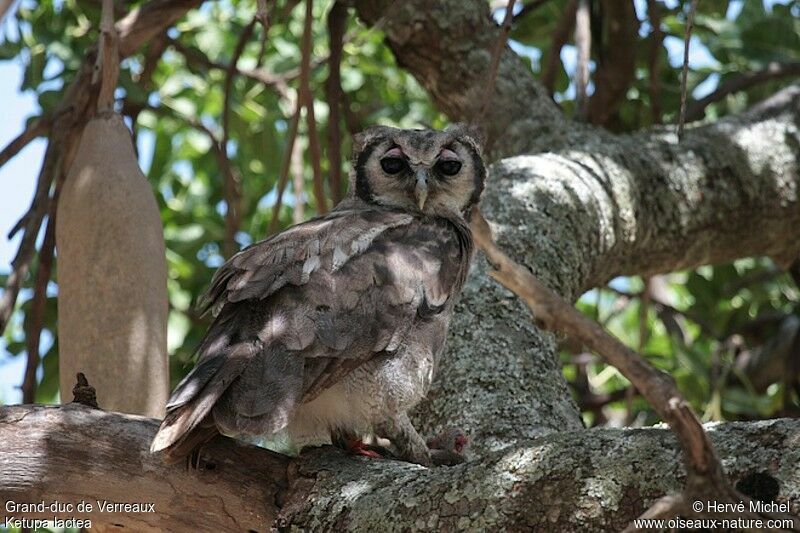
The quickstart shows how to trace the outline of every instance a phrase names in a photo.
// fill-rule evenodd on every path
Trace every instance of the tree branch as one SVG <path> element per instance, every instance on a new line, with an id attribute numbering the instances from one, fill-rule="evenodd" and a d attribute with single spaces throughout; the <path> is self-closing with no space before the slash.
<path id="1" fill-rule="evenodd" d="M 313 176 L 313 189 L 317 211 L 322 215 L 328 211 L 321 166 L 322 153 L 319 141 L 314 108 L 314 98 L 310 86 L 311 61 L 312 47 L 313 0 L 306 0 L 306 7 L 301 48 L 302 55 L 300 80 L 299 99 L 305 107 L 308 132 L 309 149 Z"/>
<path id="2" fill-rule="evenodd" d="M 295 151 L 300 117 L 302 110 L 302 104 L 299 97 L 295 104 L 295 110 L 291 118 L 287 133 L 287 145 L 283 154 L 277 187 L 277 196 L 272 215 L 269 227 L 269 234 L 275 233 L 279 227 L 280 215 L 284 193 L 288 180 L 292 158 Z"/>
<path id="3" fill-rule="evenodd" d="M 22 385 L 23 403 L 35 403 L 37 380 L 36 374 L 40 360 L 40 343 L 47 300 L 47 289 L 51 276 L 52 266 L 55 249 L 55 235 L 57 206 L 61 189 L 66 176 L 66 169 L 60 169 L 56 181 L 52 198 L 50 200 L 48 211 L 48 219 L 44 237 L 39 254 L 39 262 L 34 285 L 34 292 L 29 313 L 27 317 L 26 340 L 27 361 Z"/>
<path id="4" fill-rule="evenodd" d="M 558 433 L 457 466 L 428 469 L 396 461 L 352 458 L 328 447 L 309 452 L 294 460 L 221 437 L 207 444 L 198 458 L 199 469 L 187 469 L 185 465 L 165 465 L 147 449 L 159 423 L 150 418 L 112 413 L 73 404 L 62 406 L 0 406 L 0 448 L 11 451 L 0 458 L 0 492 L 15 502 L 61 501 L 75 505 L 81 500 L 155 503 L 155 513 L 100 513 L 96 506 L 92 514 L 71 513 L 98 523 L 113 523 L 137 530 L 148 529 L 171 530 L 204 529 L 264 531 L 274 527 L 327 530 L 343 527 L 363 531 L 384 529 L 387 523 L 418 524 L 419 528 L 448 531 L 460 529 L 619 530 L 663 494 L 677 490 L 683 477 L 682 468 L 675 463 L 676 442 L 668 430 L 596 430 Z M 800 509 L 799 488 L 796 473 L 800 452 L 795 444 L 800 436 L 800 420 L 783 419 L 751 423 L 714 424 L 709 433 L 733 478 L 742 488 L 751 480 L 761 481 L 749 496 L 786 504 L 794 514 Z M 610 483 L 615 487 L 598 500 L 598 492 Z M 92 472 L 92 483 L 85 483 L 87 470 Z M 766 466 L 754 473 L 753 464 Z M 39 477 L 30 472 L 48 472 Z M 620 465 L 619 456 L 629 459 Z"/>
<path id="5" fill-rule="evenodd" d="M 186 465 L 164 465 L 159 456 L 149 454 L 149 446 L 159 421 L 144 417 L 103 411 L 76 404 L 62 406 L 32 406 L 0 407 L 0 446 L 13 452 L 4 454 L 0 471 L 0 490 L 5 499 L 20 502 L 35 502 L 56 499 L 77 505 L 82 499 L 95 504 L 92 513 L 12 513 L 18 517 L 80 516 L 98 523 L 113 524 L 134 530 L 261 530 L 275 518 L 275 498 L 285 485 L 287 458 L 224 438 L 213 440 L 203 451 L 199 470 L 187 469 Z M 154 503 L 155 512 L 103 513 L 96 504 L 96 500 L 120 503 Z M 86 482 L 86 472 L 92 472 L 91 484 Z M 44 471 L 47 475 L 31 475 Z"/>
<path id="6" fill-rule="evenodd" d="M 686 16 L 683 61 L 681 77 L 681 88 L 680 109 L 677 134 L 679 141 L 682 140 L 684 131 L 686 108 L 689 52 L 694 19 L 698 0 L 691 0 L 690 5 L 689 12 Z"/>
<path id="7" fill-rule="evenodd" d="M 504 18 L 501 27 L 501 31 L 492 51 L 492 57 L 488 73 L 488 80 L 483 97 L 482 105 L 478 110 L 477 115 L 473 118 L 472 122 L 480 125 L 485 129 L 485 117 L 495 89 L 500 59 L 504 50 L 508 45 L 508 38 L 512 25 L 515 0 L 508 0 L 505 10 Z"/>
<path id="8" fill-rule="evenodd" d="M 800 76 L 800 62 L 772 62 L 765 68 L 755 72 L 745 73 L 729 79 L 724 82 L 713 92 L 699 100 L 693 101 L 688 104 L 686 110 L 686 121 L 693 121 L 702 119 L 706 108 L 711 104 L 721 100 L 731 94 L 748 89 L 766 82 L 784 78 Z"/>
<path id="9" fill-rule="evenodd" d="M 629 87 L 634 79 L 639 23 L 633 1 L 606 0 L 602 2 L 604 31 L 605 38 L 602 43 L 597 43 L 597 47 L 603 49 L 594 76 L 595 91 L 589 100 L 588 119 L 593 124 L 606 125 L 614 117 L 625 98 Z"/>
<path id="10" fill-rule="evenodd" d="M 0 151 L 0 168 L 16 155 L 32 141 L 38 137 L 46 135 L 49 130 L 52 120 L 46 116 L 42 116 L 29 123 L 25 130 L 21 133 Z"/>
<path id="11" fill-rule="evenodd" d="M 652 28 L 650 36 L 650 43 L 648 51 L 648 71 L 651 120 L 652 124 L 661 124 L 661 105 L 660 61 L 660 55 L 662 51 L 664 35 L 661 29 L 661 6 L 657 0 L 647 0 L 647 14 Z"/>
<path id="12" fill-rule="evenodd" d="M 235 47 L 230 63 L 227 70 L 223 92 L 224 96 L 222 119 L 222 138 L 216 151 L 224 177 L 223 194 L 226 203 L 225 224 L 225 233 L 222 246 L 224 257 L 229 258 L 238 250 L 236 235 L 239 230 L 242 215 L 241 211 L 242 205 L 241 180 L 237 172 L 233 170 L 228 153 L 228 148 L 230 137 L 230 130 L 229 126 L 230 118 L 231 97 L 234 77 L 237 71 L 237 65 L 246 45 L 252 34 L 258 19 L 254 17 L 244 28 Z M 212 142 L 216 141 L 212 137 Z"/>
<path id="13" fill-rule="evenodd" d="M 551 38 L 551 44 L 548 50 L 547 56 L 542 69 L 541 82 L 551 96 L 555 93 L 555 80 L 559 68 L 561 64 L 560 54 L 562 49 L 567 42 L 574 28 L 578 4 L 578 0 L 569 0 L 566 6 L 559 22 Z"/>
<path id="14" fill-rule="evenodd" d="M 517 14 L 513 16 L 513 23 L 517 22 L 543 5 L 550 0 L 530 0 L 530 1 L 523 4 L 523 5 Z"/>
<path id="15" fill-rule="evenodd" d="M 578 53 L 573 83 L 574 82 L 576 94 L 575 99 L 575 118 L 580 121 L 586 121 L 588 114 L 588 94 L 587 94 L 589 79 L 589 61 L 591 53 L 591 43 L 590 12 L 589 0 L 578 0 L 575 24 L 575 42 Z"/>
<path id="16" fill-rule="evenodd" d="M 343 42 L 347 19 L 347 7 L 342 1 L 336 1 L 331 8 L 327 20 L 330 53 L 329 60 L 329 74 L 326 81 L 325 90 L 329 111 L 327 132 L 328 142 L 329 184 L 334 205 L 338 204 L 342 197 L 342 163 L 341 116 L 343 91 L 341 84 L 340 64 L 342 57 Z"/>

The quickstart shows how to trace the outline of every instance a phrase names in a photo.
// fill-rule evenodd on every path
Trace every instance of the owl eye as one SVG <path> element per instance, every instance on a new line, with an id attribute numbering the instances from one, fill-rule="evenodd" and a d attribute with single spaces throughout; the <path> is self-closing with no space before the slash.
<path id="1" fill-rule="evenodd" d="M 384 172 L 388 174 L 396 174 L 405 169 L 407 165 L 405 160 L 401 158 L 397 157 L 386 157 L 380 160 L 380 164 Z"/>
<path id="2" fill-rule="evenodd" d="M 435 169 L 442 174 L 448 176 L 452 176 L 458 173 L 462 166 L 461 162 L 456 160 L 440 160 L 435 164 Z"/>

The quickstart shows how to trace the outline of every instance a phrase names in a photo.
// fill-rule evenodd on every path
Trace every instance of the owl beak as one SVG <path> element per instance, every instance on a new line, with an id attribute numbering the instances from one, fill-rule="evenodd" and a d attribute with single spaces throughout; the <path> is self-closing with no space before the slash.
<path id="1" fill-rule="evenodd" d="M 414 193 L 419 209 L 422 210 L 426 201 L 428 194 L 428 176 L 425 170 L 420 169 L 416 171 L 416 183 Z"/>

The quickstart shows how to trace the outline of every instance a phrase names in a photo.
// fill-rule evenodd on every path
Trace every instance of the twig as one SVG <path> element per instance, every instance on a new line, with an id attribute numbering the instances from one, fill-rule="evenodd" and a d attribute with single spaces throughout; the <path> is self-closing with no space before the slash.
<path id="1" fill-rule="evenodd" d="M 340 68 L 343 46 L 343 40 L 347 18 L 347 6 L 340 1 L 336 1 L 329 12 L 327 20 L 329 40 L 329 75 L 326 81 L 325 89 L 329 110 L 327 134 L 328 140 L 329 184 L 334 204 L 338 204 L 342 197 L 341 170 L 342 163 L 341 158 L 342 143 L 340 126 L 342 101 L 342 93 Z"/>
<path id="2" fill-rule="evenodd" d="M 619 370 L 641 394 L 675 433 L 683 454 L 687 477 L 683 496 L 687 500 L 712 498 L 716 501 L 732 502 L 749 501 L 747 497 L 737 492 L 729 485 L 709 439 L 697 417 L 680 393 L 671 377 L 655 368 L 638 354 L 613 337 L 598 324 L 585 316 L 544 285 L 525 268 L 515 262 L 497 247 L 492 238 L 489 226 L 478 210 L 473 213 L 471 226 L 475 240 L 495 269 L 490 275 L 522 299 L 531 311 L 537 323 L 547 329 L 567 334 L 583 344 Z M 795 520 L 795 527 L 800 527 L 800 520 L 786 516 L 780 517 Z"/>
<path id="3" fill-rule="evenodd" d="M 257 19 L 253 18 L 245 27 L 241 33 L 236 45 L 230 62 L 227 67 L 223 93 L 224 93 L 224 99 L 222 119 L 222 129 L 223 133 L 222 142 L 224 147 L 226 147 L 229 139 L 229 121 L 231 96 L 233 80 L 237 72 L 237 65 L 246 45 L 250 38 L 254 29 Z"/>
<path id="4" fill-rule="evenodd" d="M 474 217 L 473 230 L 477 242 L 496 269 L 491 275 L 507 288 L 522 298 L 534 314 L 536 320 L 548 329 L 557 330 L 572 336 L 597 353 L 623 373 L 641 392 L 662 418 L 669 423 L 677 434 L 687 460 L 687 468 L 699 473 L 713 473 L 718 467 L 712 447 L 696 417 L 678 391 L 669 376 L 657 370 L 632 350 L 614 338 L 595 322 L 585 317 L 544 285 L 528 271 L 512 260 L 493 243 L 487 222 L 479 214 Z"/>
<path id="5" fill-rule="evenodd" d="M 47 287 L 51 276 L 55 245 L 56 212 L 61 189 L 66 176 L 66 169 L 60 169 L 48 211 L 48 220 L 43 241 L 39 253 L 39 262 L 35 280 L 34 292 L 30 310 L 27 316 L 26 341 L 27 361 L 22 385 L 23 403 L 28 404 L 35 402 L 37 383 L 36 373 L 40 362 L 40 344 L 47 301 Z"/>
<path id="6" fill-rule="evenodd" d="M 113 110 L 114 102 L 114 93 L 116 89 L 119 67 L 118 38 L 114 21 L 114 5 L 113 0 L 103 0 L 100 28 L 101 32 L 98 49 L 98 53 L 92 80 L 93 84 L 100 83 L 97 101 L 97 112 Z"/>
<path id="7" fill-rule="evenodd" d="M 305 186 L 303 160 L 302 148 L 300 143 L 295 142 L 291 154 L 291 168 L 294 190 L 294 202 L 292 214 L 293 223 L 297 224 L 303 222 L 305 218 L 304 207 L 305 203 L 304 192 Z"/>
<path id="8" fill-rule="evenodd" d="M 261 23 L 264 30 L 265 36 L 270 26 L 269 19 L 269 11 L 267 5 L 267 0 L 257 0 L 257 10 L 255 15 L 255 19 Z"/>
<path id="9" fill-rule="evenodd" d="M 248 69 L 236 69 L 238 74 L 273 88 L 281 97 L 288 98 L 288 83 L 298 78 L 300 74 L 300 68 L 293 69 L 279 74 L 271 73 L 262 68 Z M 170 40 L 169 44 L 179 53 L 183 55 L 188 64 L 211 70 L 220 70 L 227 71 L 230 66 L 213 61 L 201 51 L 183 44 L 177 40 Z M 312 60 L 312 70 L 323 65 L 328 61 L 326 56 Z"/>
<path id="10" fill-rule="evenodd" d="M 589 78 L 589 62 L 591 50 L 591 32 L 590 23 L 589 0 L 578 0 L 575 22 L 575 41 L 578 54 L 574 80 L 576 93 L 575 104 L 575 118 L 581 121 L 585 121 L 588 116 L 588 97 L 587 93 Z"/>
<path id="11" fill-rule="evenodd" d="M 223 242 L 223 255 L 227 258 L 232 256 L 237 250 L 235 237 L 239 229 L 241 218 L 241 181 L 237 173 L 233 169 L 227 151 L 230 137 L 229 126 L 231 99 L 234 78 L 237 71 L 237 65 L 246 45 L 250 38 L 257 22 L 255 17 L 244 28 L 236 45 L 226 73 L 222 119 L 222 138 L 216 151 L 224 175 L 223 194 L 226 203 L 225 226 L 225 234 Z"/>
<path id="12" fill-rule="evenodd" d="M 531 0 L 523 5 L 517 14 L 513 16 L 513 23 L 517 23 L 521 19 L 536 10 L 549 1 L 550 0 Z"/>
<path id="13" fill-rule="evenodd" d="M 684 51 L 681 81 L 681 101 L 677 135 L 679 143 L 683 139 L 686 111 L 687 85 L 689 52 L 692 29 L 698 0 L 691 0 L 690 9 L 687 16 L 685 32 L 684 47 Z"/>
<path id="14" fill-rule="evenodd" d="M 287 146 L 282 159 L 277 190 L 277 195 L 276 202 L 273 207 L 273 211 L 269 229 L 270 234 L 275 233 L 278 227 L 280 219 L 280 212 L 282 205 L 283 195 L 288 181 L 289 171 L 298 131 L 300 116 L 302 109 L 302 104 L 298 98 L 296 103 L 296 107 L 290 122 L 287 133 Z"/>
<path id="15" fill-rule="evenodd" d="M 800 62 L 772 62 L 764 69 L 754 72 L 745 73 L 725 81 L 714 91 L 701 99 L 687 103 L 685 117 L 686 122 L 702 119 L 707 106 L 723 99 L 730 94 L 748 89 L 759 84 L 782 78 L 800 76 Z"/>
<path id="16" fill-rule="evenodd" d="M 647 0 L 647 11 L 650 24 L 653 27 L 650 35 L 651 40 L 650 47 L 648 51 L 648 68 L 651 120 L 653 124 L 661 124 L 661 94 L 660 71 L 660 54 L 662 49 L 664 36 L 661 27 L 661 5 L 655 0 Z"/>
<path id="17" fill-rule="evenodd" d="M 154 39 L 148 46 L 144 54 L 144 60 L 142 70 L 135 81 L 140 89 L 148 91 L 158 63 L 167 46 L 168 38 L 166 30 Z M 138 116 L 142 109 L 141 107 L 130 109 L 125 107 L 130 105 L 130 101 L 126 99 L 123 103 L 122 113 L 130 116 L 132 131 L 134 139 L 133 145 L 138 159 L 138 144 L 136 140 L 138 136 Z"/>
<path id="18" fill-rule="evenodd" d="M 36 238 L 49 205 L 48 193 L 61 157 L 55 146 L 52 142 L 48 145 L 37 183 L 37 187 L 31 205 L 23 218 L 24 222 L 24 233 L 18 250 L 12 263 L 12 269 L 7 279 L 5 290 L 0 298 L 0 336 L 4 331 L 14 310 L 19 291 L 29 271 L 31 261 L 35 251 Z"/>
<path id="19" fill-rule="evenodd" d="M 254 18 L 259 21 L 262 27 L 259 53 L 257 57 L 256 65 L 256 69 L 260 69 L 263 63 L 267 48 L 268 35 L 271 23 L 270 18 L 271 11 L 275 4 L 274 2 L 271 2 L 268 8 L 267 0 L 257 0 L 257 11 Z"/>
<path id="20" fill-rule="evenodd" d="M 312 44 L 313 0 L 306 0 L 304 27 L 301 46 L 302 52 L 300 82 L 300 100 L 305 107 L 308 132 L 309 148 L 313 173 L 313 189 L 317 211 L 322 214 L 327 213 L 328 209 L 325 195 L 321 164 L 322 157 L 314 111 L 314 99 L 310 87 L 310 80 Z"/>
<path id="21" fill-rule="evenodd" d="M 483 101 L 478 113 L 475 117 L 472 122 L 480 126 L 484 127 L 485 117 L 494 93 L 500 62 L 502 54 L 506 47 L 513 20 L 513 9 L 515 4 L 515 0 L 509 0 L 505 12 L 500 34 L 496 40 L 492 54 L 488 75 L 488 82 L 483 97 Z"/>
<path id="22" fill-rule="evenodd" d="M 21 133 L 0 151 L 0 168 L 16 155 L 32 141 L 38 137 L 45 135 L 52 124 L 52 120 L 47 116 L 42 116 L 29 123 L 25 130 Z"/>
<path id="23" fill-rule="evenodd" d="M 552 97 L 555 90 L 555 80 L 560 62 L 560 51 L 567 42 L 574 27 L 577 12 L 578 0 L 570 0 L 566 6 L 556 29 L 553 34 L 550 47 L 542 70 L 541 81 Z"/>
<path id="24" fill-rule="evenodd" d="M 10 9 L 14 3 L 15 0 L 0 0 L 0 25 L 2 25 L 4 19 L 6 14 L 10 12 Z"/>
<path id="25" fill-rule="evenodd" d="M 578 403 L 581 411 L 586 411 L 599 412 L 607 405 L 627 398 L 631 394 L 636 395 L 636 389 L 632 387 L 626 387 L 628 388 L 616 390 L 610 393 L 598 394 L 590 393 L 578 396 Z"/>
<path id="26" fill-rule="evenodd" d="M 724 336 L 707 320 L 702 316 L 692 312 L 678 309 L 651 293 L 649 298 L 656 308 L 659 313 L 662 322 L 665 322 L 664 314 L 680 316 L 696 324 L 705 335 L 717 340 L 722 341 Z M 609 285 L 603 288 L 614 293 L 623 298 L 629 300 L 642 296 L 617 289 Z M 668 331 L 671 329 L 665 324 Z"/>

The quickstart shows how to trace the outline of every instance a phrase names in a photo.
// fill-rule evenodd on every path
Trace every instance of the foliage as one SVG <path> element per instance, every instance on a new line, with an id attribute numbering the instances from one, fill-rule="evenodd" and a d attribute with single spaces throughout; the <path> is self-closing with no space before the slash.
<path id="1" fill-rule="evenodd" d="M 122 63 L 118 108 L 136 116 L 135 134 L 141 162 L 160 205 L 168 251 L 170 305 L 169 340 L 173 381 L 179 380 L 192 364 L 192 355 L 209 321 L 194 311 L 194 304 L 221 263 L 226 210 L 222 175 L 209 133 L 221 140 L 226 70 L 240 36 L 254 14 L 254 3 L 224 0 L 195 9 L 166 34 L 170 41 L 149 80 L 141 79 L 148 65 L 143 50 Z M 734 419 L 773 416 L 797 405 L 798 397 L 779 383 L 758 392 L 734 371 L 736 358 L 769 342 L 784 317 L 798 314 L 799 291 L 790 278 L 767 259 L 752 259 L 672 275 L 663 280 L 665 302 L 644 304 L 641 297 L 642 279 L 623 280 L 584 297 L 578 305 L 675 377 L 682 391 L 708 419 Z M 304 11 L 291 0 L 282 0 L 273 8 L 268 35 L 259 24 L 236 66 L 243 71 L 257 69 L 282 81 L 273 87 L 243 75 L 235 76 L 232 86 L 227 155 L 241 179 L 242 217 L 236 241 L 242 247 L 267 236 L 297 88 Z M 327 128 L 357 130 L 374 123 L 442 127 L 446 122 L 411 76 L 397 66 L 379 31 L 363 27 L 350 12 L 341 67 L 346 119 L 339 125 L 329 124 L 324 86 L 327 74 L 328 37 L 325 22 L 331 0 L 314 3 L 312 86 L 322 149 L 328 154 Z M 760 2 L 703 1 L 699 4 L 693 45 L 712 59 L 690 64 L 689 93 L 765 67 L 771 62 L 800 61 L 800 1 L 765 8 Z M 35 91 L 44 114 L 53 110 L 97 36 L 100 3 L 92 0 L 22 1 L 0 46 L 0 58 L 24 62 L 26 69 L 21 91 Z M 660 2 L 665 42 L 657 47 L 659 97 L 650 88 L 652 32 L 645 1 L 636 1 L 639 24 L 634 76 L 617 113 L 606 126 L 621 131 L 632 131 L 656 122 L 671 123 L 678 114 L 680 77 L 673 51 L 683 41 L 686 2 Z M 527 58 L 538 76 L 568 0 L 550 0 L 517 21 L 511 35 L 514 47 Z M 580 349 L 564 352 L 565 372 L 581 402 L 601 394 L 618 395 L 628 384 L 616 371 L 580 354 Z M 651 409 L 631 394 L 629 408 L 624 398 L 587 412 L 588 423 L 655 422 Z M 729 95 L 706 108 L 710 118 L 738 111 L 775 91 L 786 79 L 778 79 Z M 310 161 L 303 158 L 303 194 L 295 195 L 290 182 L 280 214 L 279 228 L 292 224 L 294 210 L 302 208 L 305 217 L 315 214 Z M 6 349 L 17 358 L 25 355 L 24 329 L 32 291 L 25 290 L 5 337 Z M 46 341 L 37 399 L 46 403 L 57 399 L 57 345 Z M 573 113 L 574 90 L 568 74 L 574 67 L 567 44 L 556 67 L 555 96 L 568 115 Z M 56 285 L 52 287 L 45 317 L 45 339 L 53 339 Z M 601 30 L 593 41 L 594 69 L 602 68 L 607 45 Z M 298 140 L 305 152 L 310 134 L 302 120 Z M 593 21 L 602 21 L 602 2 L 596 1 Z M 328 158 L 322 158 L 323 175 L 328 175 Z M 342 147 L 345 172 L 349 145 Z M 128 2 L 128 10 L 141 2 Z"/>

